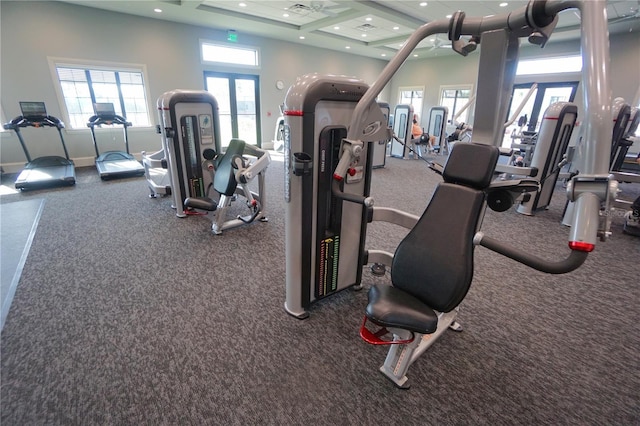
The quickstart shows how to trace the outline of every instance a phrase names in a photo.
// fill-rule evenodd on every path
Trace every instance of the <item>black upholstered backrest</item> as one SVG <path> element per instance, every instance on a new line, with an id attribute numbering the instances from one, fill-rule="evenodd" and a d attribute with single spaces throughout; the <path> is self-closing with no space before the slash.
<path id="1" fill-rule="evenodd" d="M 438 185 L 426 209 L 416 225 L 403 240 L 396 250 L 393 261 L 391 275 L 393 286 L 401 289 L 413 295 L 435 310 L 445 312 L 452 310 L 462 301 L 469 289 L 473 275 L 473 239 L 485 206 L 485 194 L 482 190 L 489 185 L 499 154 L 498 148 L 492 146 L 464 143 L 459 143 L 454 146 L 443 172 L 446 181 Z"/>
<path id="2" fill-rule="evenodd" d="M 234 194 L 237 184 L 235 177 L 235 173 L 236 169 L 233 166 L 234 157 L 239 156 L 241 157 L 244 151 L 245 142 L 239 139 L 231 139 L 226 151 L 218 163 L 218 165 L 215 172 L 213 185 L 215 190 L 220 194 L 230 196 Z"/>

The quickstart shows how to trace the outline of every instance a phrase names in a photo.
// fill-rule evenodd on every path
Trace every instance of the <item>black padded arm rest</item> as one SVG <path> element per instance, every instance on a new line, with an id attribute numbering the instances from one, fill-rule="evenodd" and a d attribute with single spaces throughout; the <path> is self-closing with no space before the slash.
<path id="1" fill-rule="evenodd" d="M 242 156 L 245 146 L 245 142 L 238 139 L 232 139 L 226 151 L 219 161 L 215 172 L 213 184 L 214 188 L 218 193 L 229 196 L 233 195 L 237 186 L 237 183 L 235 177 L 235 170 L 233 162 L 235 156 Z"/>
<path id="2" fill-rule="evenodd" d="M 416 298 L 405 292 L 394 287 L 383 285 L 381 286 L 375 285 L 370 288 L 368 295 L 369 302 L 364 313 L 371 321 L 380 326 L 387 327 L 393 327 L 423 334 L 430 334 L 436 331 L 438 320 L 437 316 L 433 310 Z"/>

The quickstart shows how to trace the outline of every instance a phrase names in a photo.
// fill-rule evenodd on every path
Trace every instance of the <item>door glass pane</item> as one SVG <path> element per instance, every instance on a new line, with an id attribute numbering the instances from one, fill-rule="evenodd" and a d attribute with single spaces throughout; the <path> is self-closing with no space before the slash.
<path id="1" fill-rule="evenodd" d="M 541 124 L 543 114 L 550 105 L 557 102 L 568 102 L 570 98 L 573 88 L 571 87 L 550 87 L 545 90 L 542 103 L 541 110 L 541 115 L 536 125 L 535 131 L 537 132 Z"/>
<path id="2" fill-rule="evenodd" d="M 519 118 L 525 115 L 527 116 L 527 124 L 531 118 L 531 117 L 538 89 L 535 89 L 516 118 L 515 119 L 514 123 L 507 127 L 504 134 L 502 145 L 501 147 L 510 148 L 513 141 L 512 138 L 512 132 L 519 133 L 521 130 L 518 124 Z M 513 91 L 512 101 L 508 116 L 508 119 L 511 119 L 519 107 L 520 107 L 528 93 L 530 92 L 530 88 L 515 88 Z M 526 126 L 521 129 L 523 130 L 527 130 Z"/>
<path id="3" fill-rule="evenodd" d="M 233 137 L 232 125 L 231 106 L 229 88 L 229 79 L 220 77 L 207 77 L 206 82 L 206 88 L 215 98 L 218 104 L 219 110 L 220 131 L 221 143 L 221 148 L 226 148 Z"/>
<path id="4" fill-rule="evenodd" d="M 238 121 L 238 137 L 243 140 L 248 144 L 257 145 L 257 130 L 255 88 L 255 80 L 237 79 L 235 81 L 237 115 Z"/>

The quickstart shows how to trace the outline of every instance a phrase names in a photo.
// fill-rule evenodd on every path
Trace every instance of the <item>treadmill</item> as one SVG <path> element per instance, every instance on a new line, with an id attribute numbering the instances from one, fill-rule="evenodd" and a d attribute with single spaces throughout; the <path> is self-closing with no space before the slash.
<path id="1" fill-rule="evenodd" d="M 65 142 L 61 131 L 64 127 L 64 123 L 55 117 L 47 115 L 44 102 L 19 102 L 22 115 L 3 125 L 4 129 L 15 131 L 28 162 L 15 181 L 15 188 L 21 190 L 39 189 L 50 187 L 75 185 L 76 176 L 74 163 L 69 157 Z M 32 159 L 22 136 L 20 129 L 25 127 L 53 127 L 57 129 L 64 152 L 65 157 L 55 156 L 45 156 Z"/>
<path id="2" fill-rule="evenodd" d="M 96 155 L 95 164 L 101 179 L 105 180 L 117 178 L 121 178 L 139 176 L 143 176 L 145 173 L 143 165 L 134 158 L 129 152 L 129 148 L 127 128 L 132 125 L 123 116 L 116 115 L 113 103 L 94 103 L 94 109 L 95 115 L 90 118 L 87 125 L 90 128 Z M 96 138 L 95 127 L 103 125 L 122 125 L 124 130 L 124 141 L 126 151 L 110 151 L 100 154 Z"/>

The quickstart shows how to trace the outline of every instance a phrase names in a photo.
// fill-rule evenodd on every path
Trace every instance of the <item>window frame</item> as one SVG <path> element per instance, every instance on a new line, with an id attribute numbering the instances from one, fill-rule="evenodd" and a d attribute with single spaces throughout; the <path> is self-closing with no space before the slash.
<path id="1" fill-rule="evenodd" d="M 469 100 L 473 99 L 474 95 L 474 84 L 456 84 L 454 85 L 440 85 L 440 91 L 438 101 L 438 106 L 445 106 L 443 102 L 444 96 L 445 91 L 456 90 L 456 95 L 454 99 L 454 108 L 452 109 L 449 108 L 447 122 L 453 124 L 452 122 L 453 118 L 460 109 L 466 105 Z M 470 123 L 472 116 L 471 111 L 474 105 L 470 105 L 466 112 L 467 114 L 467 120 L 463 121 L 466 123 Z M 470 94 L 468 98 L 463 98 L 458 96 L 458 92 L 468 90 Z M 458 101 L 463 99 L 467 99 L 464 103 L 457 108 Z"/>
<path id="2" fill-rule="evenodd" d="M 226 43 L 218 41 L 205 39 L 199 39 L 199 52 L 201 64 L 206 65 L 226 66 L 227 67 L 242 68 L 250 70 L 260 70 L 262 62 L 261 51 L 259 47 L 234 43 Z M 206 45 L 217 46 L 240 50 L 254 51 L 257 64 L 253 65 L 247 64 L 240 64 L 231 62 L 208 60 L 204 58 L 203 47 Z"/>
<path id="3" fill-rule="evenodd" d="M 425 86 L 399 86 L 398 89 L 397 105 L 407 105 L 407 103 L 403 102 L 402 97 L 402 92 L 408 91 L 415 92 L 421 92 L 422 94 L 420 104 L 420 108 L 416 108 L 412 101 L 408 105 L 414 106 L 414 115 L 417 114 L 421 121 L 422 119 L 422 113 L 424 108 L 425 90 Z M 413 100 L 413 96 L 410 98 Z"/>
<path id="4" fill-rule="evenodd" d="M 150 92 L 148 75 L 146 65 L 142 64 L 124 63 L 65 58 L 52 57 L 47 57 L 51 75 L 59 106 L 63 116 L 61 118 L 64 123 L 66 131 L 78 131 L 87 127 L 72 127 L 71 122 L 71 116 L 68 110 L 61 83 L 58 74 L 57 68 L 73 68 L 85 70 L 92 70 L 120 72 L 142 73 L 143 84 L 148 121 L 149 125 L 138 125 L 134 124 L 130 129 L 145 129 L 154 128 L 154 118 L 152 114 L 154 109 L 150 103 Z"/>

